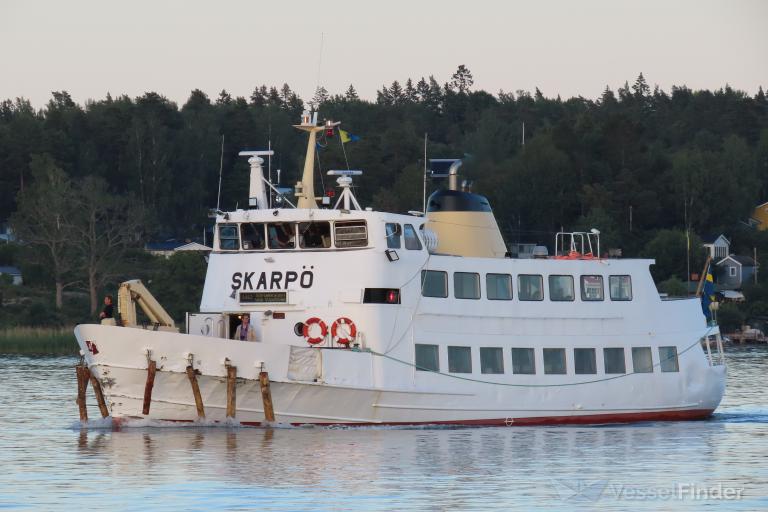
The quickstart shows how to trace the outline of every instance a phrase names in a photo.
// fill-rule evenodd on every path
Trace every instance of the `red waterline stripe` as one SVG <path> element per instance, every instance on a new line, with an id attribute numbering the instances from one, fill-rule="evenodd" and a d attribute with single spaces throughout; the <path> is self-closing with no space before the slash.
<path id="1" fill-rule="evenodd" d="M 414 422 L 330 422 L 320 423 L 300 422 L 290 423 L 294 426 L 308 425 L 327 426 L 414 426 L 437 425 L 476 426 L 523 426 L 580 424 L 585 425 L 594 424 L 627 423 L 657 421 L 678 421 L 701 420 L 708 418 L 713 413 L 715 409 L 696 409 L 690 410 L 618 413 L 518 418 L 502 418 Z M 126 419 L 145 419 L 141 417 L 119 417 L 113 419 L 113 430 L 119 430 Z M 182 423 L 193 423 L 193 420 L 161 419 L 159 421 Z M 264 422 L 243 421 L 240 425 L 251 426 L 262 426 Z"/>

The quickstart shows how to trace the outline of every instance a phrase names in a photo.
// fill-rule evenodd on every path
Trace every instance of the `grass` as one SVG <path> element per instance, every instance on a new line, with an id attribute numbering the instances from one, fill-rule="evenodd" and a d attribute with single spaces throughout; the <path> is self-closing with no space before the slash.
<path id="1" fill-rule="evenodd" d="M 73 332 L 73 328 L 69 327 L 17 327 L 0 330 L 0 354 L 6 355 L 10 354 L 33 355 L 76 355 L 79 349 Z"/>

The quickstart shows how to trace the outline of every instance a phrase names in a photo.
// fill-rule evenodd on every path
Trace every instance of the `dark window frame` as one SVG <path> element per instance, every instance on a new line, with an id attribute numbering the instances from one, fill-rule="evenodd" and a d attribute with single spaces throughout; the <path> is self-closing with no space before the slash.
<path id="1" fill-rule="evenodd" d="M 553 347 L 546 347 L 542 349 L 542 353 L 544 366 L 544 374 L 549 375 L 568 375 L 567 356 L 565 348 Z M 563 371 L 547 371 L 547 354 L 556 354 L 554 353 L 562 354 L 562 358 L 563 366 L 562 364 Z"/>
<path id="2" fill-rule="evenodd" d="M 662 373 L 679 373 L 679 354 L 676 346 L 658 346 L 659 363 L 660 369 Z M 667 354 L 667 356 L 662 356 L 662 349 L 671 349 L 674 353 L 674 358 L 670 358 Z M 674 368 L 670 370 L 670 361 L 674 364 Z"/>
<path id="3" fill-rule="evenodd" d="M 550 301 L 561 302 L 571 302 L 575 301 L 575 284 L 574 279 L 572 275 L 557 274 L 548 275 L 549 297 Z M 553 288 L 552 283 L 552 278 L 570 278 L 571 288 L 571 299 L 566 299 L 558 298 L 560 299 L 553 298 L 552 291 Z"/>
<path id="4" fill-rule="evenodd" d="M 240 228 L 238 223 L 227 223 L 225 224 L 218 224 L 218 236 L 219 250 L 226 251 L 239 251 L 241 246 Z M 222 228 L 230 228 L 234 229 L 235 233 L 235 237 L 222 237 Z M 225 240 L 234 240 L 236 247 L 234 248 L 225 248 L 222 243 Z"/>
<path id="5" fill-rule="evenodd" d="M 513 279 L 511 274 L 497 273 L 486 273 L 486 298 L 489 300 L 493 300 L 508 301 L 513 300 L 514 295 L 513 284 Z M 489 284 L 489 276 L 499 276 L 506 277 L 509 285 L 509 297 L 505 298 L 491 297 L 489 290 L 493 289 Z M 497 289 L 494 285 L 493 290 Z"/>
<path id="6" fill-rule="evenodd" d="M 609 275 L 609 282 L 608 284 L 610 300 L 613 301 L 633 301 L 633 291 L 632 276 L 627 274 L 622 275 Z M 613 289 L 611 285 L 611 280 L 615 278 L 625 278 L 625 277 L 629 279 L 629 298 L 614 298 L 613 293 Z"/>
<path id="7" fill-rule="evenodd" d="M 472 354 L 471 347 L 465 346 L 452 346 L 447 346 L 448 366 L 448 373 L 458 373 L 469 374 L 473 373 Z M 466 371 L 466 369 L 457 369 L 452 357 L 452 353 L 456 353 L 461 352 L 462 356 L 469 353 L 469 360 L 468 358 L 469 367 L 469 371 Z M 464 362 L 463 360 L 460 362 Z"/>
<path id="8" fill-rule="evenodd" d="M 421 293 L 422 297 L 437 298 L 447 298 L 449 291 L 448 276 L 448 272 L 439 270 L 424 269 L 422 272 L 421 289 Z M 443 274 L 444 278 L 445 288 L 445 295 L 425 295 L 425 288 L 424 284 L 428 273 L 439 273 Z"/>
<path id="9" fill-rule="evenodd" d="M 651 346 L 642 346 L 640 347 L 631 347 L 632 357 L 632 363 L 633 373 L 654 373 L 653 356 L 653 352 Z M 639 367 L 635 353 L 641 350 L 646 351 L 650 356 L 650 366 L 647 368 Z"/>
<path id="10" fill-rule="evenodd" d="M 625 374 L 627 373 L 626 366 L 626 351 L 624 347 L 603 347 L 603 353 L 604 373 L 614 375 Z M 621 351 L 622 371 L 618 372 L 611 368 L 611 372 L 605 364 L 608 359 L 606 356 L 608 350 L 615 351 Z"/>
<path id="11" fill-rule="evenodd" d="M 417 371 L 436 372 L 440 372 L 439 345 L 433 344 L 425 344 L 416 343 L 414 346 L 414 366 Z M 429 365 L 419 364 L 424 362 L 419 360 L 418 353 L 418 347 L 428 347 L 431 351 L 433 348 L 436 355 L 436 360 L 437 364 L 435 368 L 430 368 Z"/>
<path id="12" fill-rule="evenodd" d="M 406 250 L 416 250 L 421 251 L 423 247 L 417 231 L 412 224 L 403 224 L 403 234 L 404 246 Z M 409 230 L 412 234 L 412 236 L 409 236 Z M 413 242 L 417 243 L 414 247 Z"/>
<path id="13" fill-rule="evenodd" d="M 391 223 L 387 222 L 389 223 L 385 223 L 385 235 L 387 242 L 387 249 L 400 249 L 402 246 L 402 236 L 403 230 L 401 224 L 397 223 Z M 395 228 L 394 232 L 390 232 L 391 226 Z"/>
<path id="14" fill-rule="evenodd" d="M 299 243 L 298 245 L 300 249 L 316 250 L 331 249 L 333 248 L 333 227 L 330 221 L 310 221 L 308 222 L 297 222 L 296 230 Z M 308 228 L 302 230 L 302 225 L 312 225 L 314 224 L 326 224 L 328 227 L 328 246 L 312 246 L 310 247 L 306 246 L 306 239 L 305 234 L 308 230 Z"/>
<path id="15" fill-rule="evenodd" d="M 544 300 L 544 288 L 543 275 L 539 274 L 518 274 L 518 300 L 528 302 L 540 302 Z M 521 279 L 524 277 L 538 277 L 539 279 L 540 298 L 530 299 L 532 298 L 524 298 L 523 289 L 524 289 L 521 283 Z"/>
<path id="16" fill-rule="evenodd" d="M 454 298 L 462 300 L 480 300 L 482 295 L 481 289 L 480 278 L 480 274 L 472 272 L 453 272 L 453 294 Z M 467 297 L 460 297 L 457 295 L 456 278 L 458 274 L 465 275 L 472 275 L 476 277 L 475 282 L 476 286 L 477 296 Z"/>
<path id="17" fill-rule="evenodd" d="M 605 287 L 604 278 L 602 275 L 594 274 L 590 274 L 586 275 L 580 275 L 580 282 L 581 300 L 584 302 L 600 302 L 605 300 Z M 600 298 L 588 298 L 586 295 L 585 278 L 599 278 L 600 282 L 601 290 L 601 294 Z"/>
<path id="18" fill-rule="evenodd" d="M 505 373 L 504 362 L 504 351 L 503 347 L 480 347 L 479 349 L 481 372 L 481 374 L 498 375 Z M 485 371 L 488 369 L 483 356 L 484 353 L 489 353 L 489 351 L 493 351 L 494 359 L 498 356 L 500 356 L 500 371 Z M 495 364 L 494 364 L 491 369 L 496 369 Z"/>
<path id="19" fill-rule="evenodd" d="M 577 375 L 593 375 L 597 374 L 597 366 L 596 349 L 589 347 L 573 347 L 574 369 L 574 373 Z M 585 371 L 585 369 L 580 367 L 579 363 L 581 360 L 577 355 L 577 350 L 579 353 L 590 352 L 591 354 L 591 371 Z"/>
<path id="20" fill-rule="evenodd" d="M 510 353 L 511 357 L 512 367 L 512 371 L 513 375 L 536 375 L 536 356 L 535 349 L 531 347 L 511 347 Z M 530 360 L 532 366 L 531 371 L 515 371 L 515 359 L 516 361 L 515 352 L 516 350 L 521 351 L 525 351 L 526 353 L 531 355 Z"/>

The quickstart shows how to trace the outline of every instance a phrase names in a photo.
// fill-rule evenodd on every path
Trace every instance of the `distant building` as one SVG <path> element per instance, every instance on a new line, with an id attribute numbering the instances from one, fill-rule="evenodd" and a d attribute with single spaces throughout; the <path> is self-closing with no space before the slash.
<path id="1" fill-rule="evenodd" d="M 709 254 L 714 262 L 718 262 L 730 254 L 730 241 L 722 234 L 704 238 L 705 242 L 703 246 L 708 250 Z"/>
<path id="2" fill-rule="evenodd" d="M 211 252 L 212 248 L 206 246 L 189 240 L 182 241 L 176 240 L 165 240 L 167 241 L 155 242 L 150 242 L 145 245 L 145 250 L 153 255 L 168 258 L 177 252 L 184 251 L 198 251 L 204 253 Z"/>
<path id="3" fill-rule="evenodd" d="M 717 262 L 717 282 L 719 290 L 739 290 L 745 285 L 753 281 L 758 266 L 753 258 L 746 256 L 729 255 Z"/>
<path id="4" fill-rule="evenodd" d="M 0 242 L 4 242 L 7 243 L 15 241 L 15 237 L 10 226 L 6 223 L 2 222 L 4 223 L 0 223 Z"/>
<path id="5" fill-rule="evenodd" d="M 755 226 L 759 230 L 764 230 L 768 229 L 768 202 L 758 205 L 755 209 L 754 209 L 750 219 L 749 224 Z"/>
<path id="6" fill-rule="evenodd" d="M 12 266 L 0 266 L 0 276 L 7 275 L 11 277 L 13 285 L 19 285 L 23 284 L 22 274 L 20 270 L 16 267 Z"/>

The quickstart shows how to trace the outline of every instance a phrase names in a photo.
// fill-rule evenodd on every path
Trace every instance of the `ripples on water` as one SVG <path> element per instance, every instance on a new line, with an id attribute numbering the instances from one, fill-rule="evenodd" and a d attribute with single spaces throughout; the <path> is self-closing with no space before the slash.
<path id="1" fill-rule="evenodd" d="M 746 510 L 768 509 L 768 402 L 765 392 L 768 352 L 767 348 L 732 348 L 729 353 L 729 381 L 726 397 L 714 418 L 708 421 L 627 425 L 450 429 L 338 428 L 276 428 L 136 426 L 113 432 L 97 420 L 82 430 L 76 420 L 74 358 L 0 357 L 0 509 L 60 510 L 83 509 L 133 510 L 288 509 L 292 510 L 527 509 L 537 506 L 549 509 L 665 510 L 683 508 L 694 510 L 714 505 Z M 677 484 L 701 488 L 743 489 L 742 500 L 704 499 L 678 495 Z M 93 405 L 88 414 L 97 419 L 98 411 Z"/>

